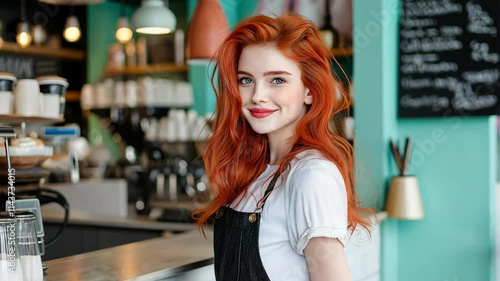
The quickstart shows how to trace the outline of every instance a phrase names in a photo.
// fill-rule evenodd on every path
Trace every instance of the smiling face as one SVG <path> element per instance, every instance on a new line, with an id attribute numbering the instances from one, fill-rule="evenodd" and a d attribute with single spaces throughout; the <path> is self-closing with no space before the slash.
<path id="1" fill-rule="evenodd" d="M 255 132 L 268 135 L 268 138 L 273 138 L 282 141 L 292 136 L 298 121 L 306 114 L 306 105 L 312 103 L 312 97 L 309 93 L 309 89 L 305 87 L 301 79 L 301 71 L 297 63 L 285 56 L 273 45 L 251 45 L 244 48 L 240 57 L 238 67 L 238 76 L 239 90 L 242 101 L 242 113 Z"/>

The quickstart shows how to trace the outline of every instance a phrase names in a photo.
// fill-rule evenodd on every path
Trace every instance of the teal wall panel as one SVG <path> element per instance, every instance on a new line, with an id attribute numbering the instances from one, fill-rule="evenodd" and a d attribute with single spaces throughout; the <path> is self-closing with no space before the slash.
<path id="1" fill-rule="evenodd" d="M 117 21 L 120 15 L 120 2 L 109 2 L 93 5 L 87 5 L 88 21 L 87 60 L 87 82 L 93 84 L 98 82 L 105 68 L 108 56 L 108 48 L 117 41 L 115 37 L 115 33 Z M 132 9 L 130 6 L 126 6 L 126 12 L 129 17 L 132 13 Z"/>
<path id="2" fill-rule="evenodd" d="M 194 98 L 194 103 L 192 108 L 197 111 L 199 115 L 204 115 L 208 113 L 213 113 L 215 110 L 215 95 L 210 81 L 213 69 L 213 64 L 209 64 L 208 62 L 200 62 L 189 65 L 189 79 L 193 86 Z"/>
<path id="3" fill-rule="evenodd" d="M 395 164 L 390 160 L 389 145 L 389 139 L 398 137 L 398 130 L 395 104 L 397 93 L 397 26 L 398 0 L 377 0 L 373 1 L 353 1 L 354 45 L 353 84 L 355 129 L 356 181 L 359 195 L 363 206 L 370 207 L 379 210 L 383 209 L 387 183 L 390 177 L 395 174 L 394 170 Z M 399 226 L 397 221 L 387 220 L 382 224 L 381 241 L 381 281 L 403 281 L 398 278 L 399 262 Z"/>
<path id="4" fill-rule="evenodd" d="M 413 222 L 399 222 L 399 249 L 400 269 L 399 280 L 417 281 L 424 280 L 495 280 L 492 264 L 495 246 L 494 235 L 495 228 L 494 194 L 496 167 L 496 117 L 449 117 L 447 118 L 415 119 L 400 119 L 399 124 L 400 137 L 409 136 L 415 140 L 412 160 L 410 164 L 410 172 L 418 177 L 426 214 L 424 220 Z"/>

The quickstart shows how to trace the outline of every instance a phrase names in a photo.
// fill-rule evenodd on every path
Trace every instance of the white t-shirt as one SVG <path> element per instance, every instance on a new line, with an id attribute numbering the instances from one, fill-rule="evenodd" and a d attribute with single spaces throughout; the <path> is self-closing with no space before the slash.
<path id="1" fill-rule="evenodd" d="M 347 198 L 344 181 L 337 166 L 322 156 L 321 152 L 314 150 L 309 150 L 298 154 L 289 167 L 276 182 L 275 188 L 271 193 L 265 203 L 260 224 L 259 243 L 259 249 L 262 262 L 271 281 L 305 281 L 310 280 L 307 264 L 303 251 L 311 237 L 324 237 L 337 238 L 345 245 L 347 230 Z M 266 169 L 250 187 L 244 199 L 236 206 L 241 197 L 237 198 L 229 207 L 241 212 L 254 212 L 258 201 L 263 197 L 271 179 L 278 166 L 272 166 L 268 165 Z"/>

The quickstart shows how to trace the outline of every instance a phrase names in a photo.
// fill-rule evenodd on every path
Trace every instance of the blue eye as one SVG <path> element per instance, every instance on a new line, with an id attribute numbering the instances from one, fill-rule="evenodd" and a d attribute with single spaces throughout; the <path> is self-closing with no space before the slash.
<path id="1" fill-rule="evenodd" d="M 286 80 L 282 78 L 278 77 L 274 78 L 272 81 L 272 83 L 277 84 L 282 84 L 286 82 Z"/>
<path id="2" fill-rule="evenodd" d="M 239 83 L 242 84 L 248 84 L 252 83 L 252 79 L 248 77 L 242 77 L 239 79 Z"/>

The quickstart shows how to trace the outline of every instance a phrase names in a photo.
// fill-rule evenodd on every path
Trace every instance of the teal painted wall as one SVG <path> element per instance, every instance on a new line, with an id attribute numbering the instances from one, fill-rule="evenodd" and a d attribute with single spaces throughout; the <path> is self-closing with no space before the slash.
<path id="1" fill-rule="evenodd" d="M 115 33 L 117 21 L 120 15 L 120 8 L 121 6 L 119 2 L 105 2 L 101 4 L 89 5 L 87 7 L 88 20 L 87 61 L 87 82 L 93 84 L 98 82 L 105 68 L 107 60 L 109 46 L 117 42 L 117 41 L 114 35 Z M 132 7 L 126 5 L 126 14 L 130 17 L 133 11 Z"/>
<path id="2" fill-rule="evenodd" d="M 413 159 L 410 166 L 410 172 L 418 176 L 426 215 L 425 220 L 414 222 L 399 222 L 399 280 L 417 281 L 424 280 L 448 280 L 452 281 L 471 280 L 495 280 L 492 264 L 495 252 L 494 229 L 494 190 L 496 174 L 496 117 L 457 117 L 455 118 L 443 118 L 398 120 L 400 136 L 410 136 L 416 141 L 413 151 Z"/>
<path id="3" fill-rule="evenodd" d="M 397 22 L 394 13 L 398 11 L 399 0 L 372 0 L 370 1 L 354 1 L 353 30 L 354 42 L 353 71 L 355 134 L 355 150 L 357 165 L 357 187 L 360 198 L 363 202 L 362 205 L 380 210 L 383 208 L 387 183 L 392 173 L 391 168 L 395 166 L 389 159 L 388 143 L 390 138 L 397 138 L 398 131 L 395 102 L 397 94 L 396 83 L 397 55 Z M 397 221 L 387 220 L 381 224 L 381 281 L 404 281 L 398 278 L 399 261 L 398 256 L 398 230 L 399 226 Z M 387 16 L 383 18 L 380 11 L 386 11 Z"/>
<path id="4" fill-rule="evenodd" d="M 356 154 L 359 167 L 359 185 L 361 197 L 367 205 L 380 209 L 384 204 L 388 180 L 397 172 L 388 148 L 389 138 L 402 140 L 409 135 L 414 141 L 412 159 L 409 172 L 418 177 L 426 215 L 422 221 L 407 221 L 387 220 L 382 223 L 382 281 L 420 281 L 424 280 L 447 281 L 494 281 L 496 275 L 494 267 L 495 241 L 495 205 L 494 201 L 496 176 L 497 134 L 495 117 L 421 118 L 409 119 L 398 119 L 396 115 L 397 97 L 397 56 L 398 52 L 397 33 L 398 0 L 374 0 L 368 1 L 354 0 L 354 69 Z"/>

